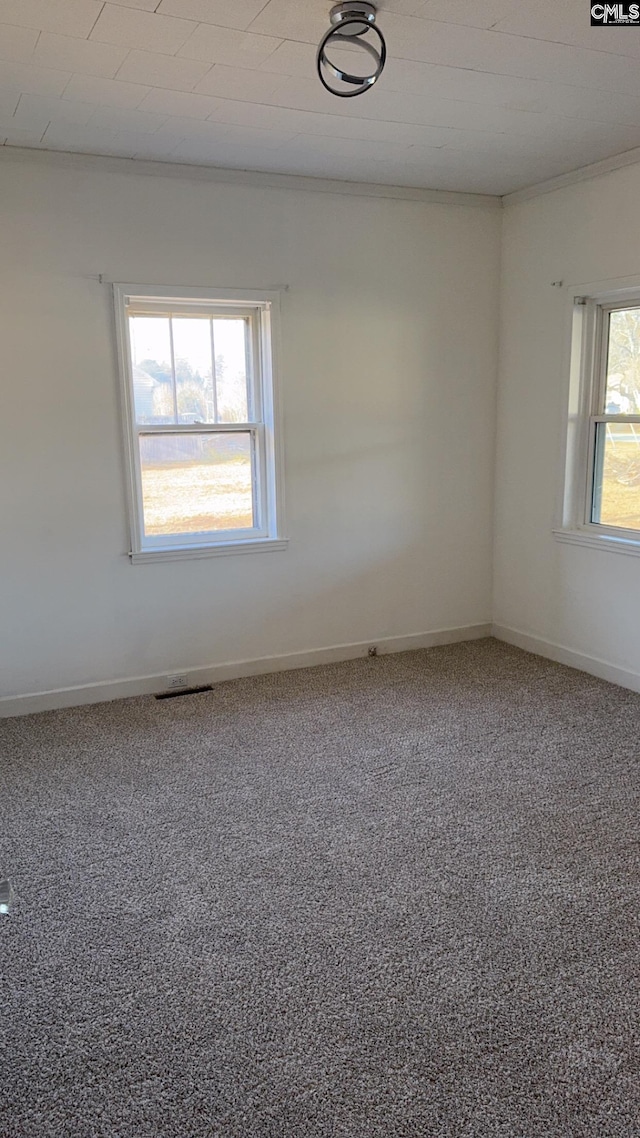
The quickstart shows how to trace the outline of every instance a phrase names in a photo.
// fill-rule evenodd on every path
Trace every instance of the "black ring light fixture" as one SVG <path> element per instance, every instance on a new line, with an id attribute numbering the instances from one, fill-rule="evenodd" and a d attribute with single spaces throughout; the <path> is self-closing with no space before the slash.
<path id="1" fill-rule="evenodd" d="M 357 96 L 370 89 L 382 74 L 386 59 L 386 45 L 384 37 L 375 23 L 377 10 L 374 4 L 358 0 L 343 0 L 330 10 L 331 26 L 322 38 L 317 51 L 317 71 L 322 84 L 331 94 L 344 98 Z M 327 53 L 331 47 L 344 48 L 345 44 L 356 45 L 372 58 L 374 69 L 363 75 L 350 74 L 332 62 Z M 377 46 L 365 37 L 372 31 L 378 39 Z M 336 87 L 335 80 L 347 85 L 345 88 Z"/>

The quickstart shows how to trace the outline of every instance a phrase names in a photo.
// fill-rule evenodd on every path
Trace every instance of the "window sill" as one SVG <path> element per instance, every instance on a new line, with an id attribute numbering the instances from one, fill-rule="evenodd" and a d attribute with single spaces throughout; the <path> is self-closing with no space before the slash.
<path id="1" fill-rule="evenodd" d="M 640 540 L 614 536 L 610 534 L 600 534 L 585 530 L 572 530 L 558 529 L 553 531 L 553 535 L 556 541 L 595 548 L 610 552 L 615 552 L 635 556 L 640 556 Z"/>
<path id="2" fill-rule="evenodd" d="M 252 553 L 284 551 L 288 546 L 288 539 L 263 538 L 252 541 L 204 546 L 178 547 L 132 552 L 128 555 L 132 564 L 191 559 L 195 559 Z"/>

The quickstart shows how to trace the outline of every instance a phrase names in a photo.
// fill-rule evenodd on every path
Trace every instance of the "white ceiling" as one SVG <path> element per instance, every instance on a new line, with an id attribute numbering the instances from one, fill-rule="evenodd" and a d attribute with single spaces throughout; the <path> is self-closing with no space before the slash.
<path id="1" fill-rule="evenodd" d="M 640 33 L 634 28 L 590 28 L 588 0 L 379 0 L 378 22 L 386 37 L 390 57 L 378 86 L 356 99 L 338 99 L 324 91 L 315 74 L 315 48 L 328 23 L 329 0 L 0 0 L 0 140 L 4 145 L 81 152 L 458 191 L 503 194 L 640 146 Z"/>

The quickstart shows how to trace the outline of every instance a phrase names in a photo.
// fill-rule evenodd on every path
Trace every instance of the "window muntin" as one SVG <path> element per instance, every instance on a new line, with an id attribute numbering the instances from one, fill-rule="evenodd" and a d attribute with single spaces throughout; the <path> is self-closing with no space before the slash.
<path id="1" fill-rule="evenodd" d="M 595 371 L 592 384 L 592 403 L 589 430 L 589 470 L 586 523 L 640 540 L 640 297 L 637 301 L 595 306 Z"/>
<path id="2" fill-rule="evenodd" d="M 279 517 L 277 457 L 273 381 L 272 294 L 249 300 L 172 297 L 155 288 L 150 297 L 127 286 L 114 286 L 125 401 L 132 524 L 132 556 L 184 550 L 252 547 L 252 543 L 277 542 Z"/>

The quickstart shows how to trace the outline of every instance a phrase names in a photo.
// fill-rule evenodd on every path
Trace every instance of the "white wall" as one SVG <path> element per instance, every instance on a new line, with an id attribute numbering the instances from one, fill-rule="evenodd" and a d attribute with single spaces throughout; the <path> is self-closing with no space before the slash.
<path id="1" fill-rule="evenodd" d="M 5 156 L 0 164 L 2 383 L 0 510 L 2 531 L 1 694 L 10 696 L 402 636 L 490 621 L 492 492 L 500 213 L 481 207 L 260 187 L 136 173 L 135 165 L 65 160 L 39 155 Z M 93 277 L 101 272 L 113 281 L 264 288 L 289 284 L 283 299 L 283 385 L 289 549 L 285 552 L 138 565 L 130 565 L 110 292 Z"/>
<path id="2" fill-rule="evenodd" d="M 566 296 L 550 282 L 563 280 L 567 286 L 640 275 L 640 229 L 638 225 L 640 166 L 635 165 L 507 207 L 504 214 L 500 377 L 498 418 L 494 619 L 513 640 L 637 687 L 640 683 L 640 559 L 616 553 L 557 543 L 552 536 L 561 478 L 560 466 L 566 411 L 565 351 L 567 328 Z M 542 640 L 538 643 L 512 636 L 513 631 Z M 598 668 L 598 659 L 623 671 Z M 553 644 L 569 649 L 569 653 L 555 653 Z"/>

